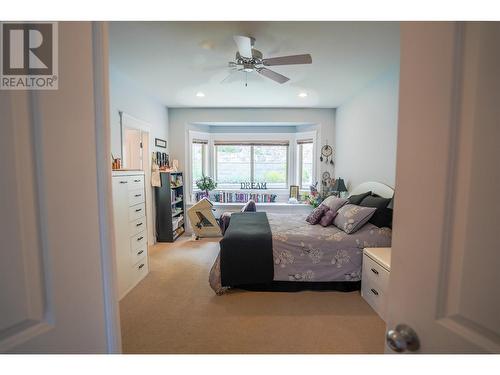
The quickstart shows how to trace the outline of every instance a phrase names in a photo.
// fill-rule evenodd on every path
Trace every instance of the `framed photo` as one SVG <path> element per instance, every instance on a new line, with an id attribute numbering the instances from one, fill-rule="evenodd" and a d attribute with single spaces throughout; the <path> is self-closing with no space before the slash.
<path id="1" fill-rule="evenodd" d="M 156 147 L 165 148 L 167 147 L 167 141 L 162 139 L 156 138 L 155 139 L 155 145 Z"/>
<path id="2" fill-rule="evenodd" d="M 290 188 L 289 198 L 294 198 L 298 200 L 299 198 L 299 186 L 297 185 L 291 185 Z"/>

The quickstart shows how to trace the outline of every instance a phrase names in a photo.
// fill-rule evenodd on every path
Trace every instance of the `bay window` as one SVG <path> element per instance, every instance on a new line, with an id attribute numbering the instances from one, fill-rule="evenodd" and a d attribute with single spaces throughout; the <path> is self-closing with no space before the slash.
<path id="1" fill-rule="evenodd" d="M 288 175 L 288 141 L 259 142 L 229 141 L 215 141 L 215 177 L 218 183 L 218 187 L 222 189 L 240 189 L 241 183 L 266 183 L 267 189 L 285 189 L 289 186 Z"/>

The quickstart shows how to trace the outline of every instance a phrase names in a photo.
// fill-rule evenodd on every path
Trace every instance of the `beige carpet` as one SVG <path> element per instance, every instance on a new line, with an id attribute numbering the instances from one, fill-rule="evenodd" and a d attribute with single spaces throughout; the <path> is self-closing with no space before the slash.
<path id="1" fill-rule="evenodd" d="M 120 302 L 123 351 L 127 353 L 383 353 L 385 324 L 362 298 L 358 292 L 345 293 L 337 292 L 308 292 L 291 293 L 234 291 L 222 296 L 216 296 L 208 285 L 208 273 L 218 251 L 218 239 L 194 241 L 189 237 L 183 237 L 173 244 L 160 244 L 150 248 L 150 274 Z"/>

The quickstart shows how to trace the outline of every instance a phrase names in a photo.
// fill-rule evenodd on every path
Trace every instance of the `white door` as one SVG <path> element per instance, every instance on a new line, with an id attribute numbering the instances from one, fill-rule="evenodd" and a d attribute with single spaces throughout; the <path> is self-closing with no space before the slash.
<path id="1" fill-rule="evenodd" d="M 0 91 L 0 165 L 1 169 L 0 218 L 0 352 L 63 353 L 101 353 L 121 350 L 117 311 L 109 237 L 108 206 L 103 189 L 103 169 L 111 170 L 108 159 L 97 160 L 96 153 L 103 156 L 103 135 L 106 129 L 104 116 L 106 112 L 104 75 L 107 64 L 104 25 L 87 22 L 59 23 L 59 89 L 55 91 Z M 106 176 L 111 181 L 110 170 Z"/>
<path id="2" fill-rule="evenodd" d="M 123 137 L 123 168 L 130 169 L 141 170 L 143 167 L 142 136 L 142 133 L 140 129 L 136 129 L 130 128 L 125 127 Z"/>
<path id="3" fill-rule="evenodd" d="M 394 230 L 391 272 L 388 326 L 394 343 L 403 348 L 409 335 L 395 329 L 397 325 L 404 324 L 413 329 L 419 339 L 421 353 L 463 353 L 500 352 L 500 155 L 500 23 L 403 23 L 401 27 L 401 62 L 398 146 Z M 395 352 L 387 345 L 386 353 Z"/>

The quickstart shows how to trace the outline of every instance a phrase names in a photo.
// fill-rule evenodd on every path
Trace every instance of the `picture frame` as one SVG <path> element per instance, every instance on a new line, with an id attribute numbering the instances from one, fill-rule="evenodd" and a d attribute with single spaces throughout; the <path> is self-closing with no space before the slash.
<path id="1" fill-rule="evenodd" d="M 155 146 L 158 147 L 163 148 L 167 148 L 167 141 L 162 139 L 156 138 L 155 139 Z"/>
<path id="2" fill-rule="evenodd" d="M 289 199 L 290 198 L 294 198 L 298 200 L 299 198 L 299 186 L 297 185 L 290 185 Z"/>

